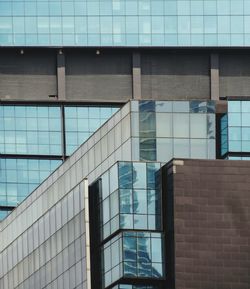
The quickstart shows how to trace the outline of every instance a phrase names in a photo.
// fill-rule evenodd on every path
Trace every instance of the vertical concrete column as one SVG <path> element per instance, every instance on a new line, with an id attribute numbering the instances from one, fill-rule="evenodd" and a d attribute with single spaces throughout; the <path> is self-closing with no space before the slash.
<path id="1" fill-rule="evenodd" d="M 65 68 L 65 56 L 62 50 L 59 50 L 57 56 L 57 89 L 58 99 L 61 100 L 65 100 L 66 98 L 66 91 Z"/>
<path id="2" fill-rule="evenodd" d="M 141 56 L 139 52 L 133 52 L 132 61 L 132 70 L 133 84 L 132 82 L 133 88 L 133 98 L 136 99 L 141 99 Z"/>
<path id="3" fill-rule="evenodd" d="M 213 52 L 210 56 L 210 83 L 211 99 L 214 100 L 219 100 L 219 55 L 214 53 Z"/>

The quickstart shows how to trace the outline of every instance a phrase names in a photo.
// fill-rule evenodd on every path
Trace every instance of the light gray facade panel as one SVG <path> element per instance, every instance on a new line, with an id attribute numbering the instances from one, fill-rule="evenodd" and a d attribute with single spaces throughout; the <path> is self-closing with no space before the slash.
<path id="1" fill-rule="evenodd" d="M 26 248 L 24 252 L 23 247 L 17 246 L 19 238 L 17 239 L 5 250 L 1 254 L 3 260 L 6 264 L 6 270 L 1 271 L 0 284 L 4 284 L 4 280 L 8 280 L 8 285 L 5 289 L 15 288 L 20 285 L 24 286 L 24 288 L 51 288 L 57 283 L 57 279 L 62 277 L 63 281 L 63 286 L 68 289 L 74 289 L 77 283 L 84 281 L 83 276 L 80 282 L 75 273 L 77 263 L 85 263 L 86 261 L 86 255 L 81 252 L 86 252 L 80 247 L 85 246 L 85 227 L 84 218 L 81 218 L 83 211 L 77 210 L 77 214 L 74 214 L 74 209 L 71 205 L 69 206 L 73 214 L 67 216 L 65 223 L 60 226 L 57 231 L 50 229 L 43 239 L 38 239 L 37 233 L 41 234 L 43 230 L 39 231 L 38 220 L 26 231 L 22 235 L 27 237 L 20 240 Z M 47 219 L 45 227 L 50 228 L 53 221 L 53 215 L 55 218 L 55 205 L 40 219 Z M 69 199 L 66 195 L 63 200 L 69 201 L 73 204 L 73 198 L 79 199 L 79 194 L 83 193 L 77 186 Z M 23 250 L 23 258 L 19 260 L 15 257 L 20 249 Z M 83 229 L 81 233 L 80 230 L 80 225 Z M 64 206 L 61 206 L 61 212 Z M 62 245 L 58 245 L 61 241 Z M 63 287 L 55 287 L 58 288 L 65 288 Z"/>

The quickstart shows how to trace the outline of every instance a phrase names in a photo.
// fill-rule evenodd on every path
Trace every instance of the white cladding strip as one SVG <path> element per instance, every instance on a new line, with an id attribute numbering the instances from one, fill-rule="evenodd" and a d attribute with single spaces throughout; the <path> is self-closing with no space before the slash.
<path id="1" fill-rule="evenodd" d="M 86 267 L 87 275 L 86 273 L 87 281 L 87 289 L 91 289 L 91 270 L 90 251 L 90 233 L 89 214 L 89 198 L 88 181 L 89 180 L 85 179 L 83 181 L 83 190 L 84 198 L 85 216 L 85 222 L 86 240 Z"/>

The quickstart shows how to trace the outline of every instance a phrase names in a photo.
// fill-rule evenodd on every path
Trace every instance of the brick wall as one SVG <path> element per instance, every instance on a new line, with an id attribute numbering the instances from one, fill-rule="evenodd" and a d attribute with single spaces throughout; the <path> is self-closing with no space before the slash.
<path id="1" fill-rule="evenodd" d="M 164 188 L 168 206 L 167 211 L 173 206 L 173 213 L 166 212 L 167 239 L 167 255 L 169 259 L 167 270 L 170 274 L 168 284 L 176 283 L 168 288 L 185 289 L 250 289 L 250 161 L 229 161 L 219 160 L 213 161 L 185 160 L 183 161 L 175 161 L 165 166 L 163 175 L 165 184 Z"/>

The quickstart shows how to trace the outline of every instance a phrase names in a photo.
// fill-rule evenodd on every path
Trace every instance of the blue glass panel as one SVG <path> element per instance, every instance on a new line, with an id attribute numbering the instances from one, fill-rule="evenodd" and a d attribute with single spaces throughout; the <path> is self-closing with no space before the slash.
<path id="1" fill-rule="evenodd" d="M 1 153 L 28 154 L 32 154 L 61 155 L 61 132 L 60 107 L 51 107 L 49 110 L 48 107 L 28 106 L 17 106 L 3 106 L 3 114 L 0 118 L 0 126 L 3 146 L 1 148 Z"/>
<path id="2" fill-rule="evenodd" d="M 145 190 L 134 190 L 133 195 L 133 209 L 135 214 L 147 214 L 147 191 Z M 145 222 L 145 219 L 144 220 Z"/>
<path id="3" fill-rule="evenodd" d="M 141 138 L 140 141 L 140 160 L 149 161 L 156 161 L 156 139 L 152 139 L 148 138 L 144 139 L 145 138 Z"/>
<path id="4" fill-rule="evenodd" d="M 59 166 L 63 162 L 60 160 L 49 160 L 27 159 L 18 159 L 2 158 L 0 161 L 1 168 L 0 181 L 0 205 L 15 206 L 20 202 L 28 195 L 46 178 L 50 175 L 53 170 Z"/>
<path id="5" fill-rule="evenodd" d="M 122 188 L 131 188 L 133 187 L 132 168 L 132 163 L 124 163 L 120 162 L 119 165 L 119 187 Z"/>
<path id="6" fill-rule="evenodd" d="M 133 188 L 144 189 L 145 187 L 145 190 L 147 185 L 146 180 L 146 164 L 144 163 L 133 163 Z"/>
<path id="7" fill-rule="evenodd" d="M 120 194 L 120 213 L 124 213 L 126 214 L 133 213 L 133 207 L 132 190 L 130 189 L 121 189 L 119 190 Z"/>
<path id="8" fill-rule="evenodd" d="M 66 139 L 66 154 L 69 155 L 81 144 L 87 140 L 91 134 L 95 131 L 107 120 L 120 108 L 116 107 L 109 107 L 77 106 L 65 106 L 64 110 L 65 112 L 65 117 Z"/>

